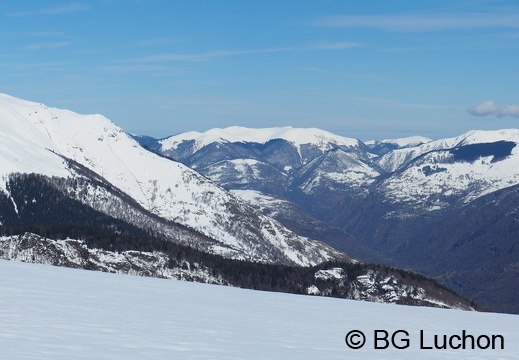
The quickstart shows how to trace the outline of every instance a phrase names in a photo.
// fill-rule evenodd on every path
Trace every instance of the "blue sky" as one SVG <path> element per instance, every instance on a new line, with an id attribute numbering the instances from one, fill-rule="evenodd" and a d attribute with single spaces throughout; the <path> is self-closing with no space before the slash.
<path id="1" fill-rule="evenodd" d="M 225 1 L 149 0 L 37 1 L 25 0 L 0 3 L 0 92 L 81 113 L 101 113 L 129 132 L 161 137 L 181 132 L 231 126 L 266 127 L 278 126 L 317 127 L 342 135 L 367 140 L 421 135 L 436 138 L 455 136 L 471 129 L 499 129 L 519 126 L 519 2 L 483 0 L 387 1 L 313 1 L 301 0 Z"/>

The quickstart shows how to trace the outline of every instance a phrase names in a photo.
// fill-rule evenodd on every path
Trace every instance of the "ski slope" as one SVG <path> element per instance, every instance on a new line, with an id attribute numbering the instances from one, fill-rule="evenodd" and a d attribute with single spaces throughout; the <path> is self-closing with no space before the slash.
<path id="1" fill-rule="evenodd" d="M 161 279 L 145 278 L 6 261 L 0 262 L 0 359 L 4 359 L 201 359 L 269 359 L 405 359 L 519 359 L 519 316 L 481 313 L 390 305 L 317 297 L 253 291 L 220 286 Z M 425 332 L 426 346 L 431 345 L 433 334 L 460 334 L 462 330 L 474 335 L 498 334 L 504 337 L 504 349 L 446 350 L 420 349 L 418 338 L 421 329 Z M 406 330 L 409 334 L 410 346 L 406 349 L 374 349 L 373 334 L 376 329 L 385 331 Z M 348 348 L 345 343 L 346 333 L 356 329 L 364 331 L 367 338 L 364 348 L 355 350 Z"/>

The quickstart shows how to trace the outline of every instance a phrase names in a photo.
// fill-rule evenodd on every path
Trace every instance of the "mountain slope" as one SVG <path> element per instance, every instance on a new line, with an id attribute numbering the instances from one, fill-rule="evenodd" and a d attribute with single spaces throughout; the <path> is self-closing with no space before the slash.
<path id="1" fill-rule="evenodd" d="M 153 154 L 144 149 L 121 129 L 100 115 L 81 115 L 65 110 L 50 108 L 43 105 L 17 99 L 0 94 L 0 124 L 4 139 L 9 146 L 1 151 L 0 189 L 10 198 L 15 212 L 18 205 L 10 194 L 7 184 L 15 173 L 36 173 L 51 178 L 50 182 L 64 193 L 107 213 L 112 211 L 105 206 L 107 197 L 113 202 L 129 201 L 134 203 L 131 208 L 147 213 L 148 219 L 157 218 L 164 222 L 173 222 L 192 229 L 204 236 L 213 239 L 206 250 L 234 258 L 304 265 L 309 265 L 332 259 L 345 257 L 326 245 L 297 235 L 283 227 L 276 221 L 261 214 L 211 181 L 182 164 Z M 67 181 L 55 179 L 78 179 L 72 187 Z M 126 214 L 111 213 L 124 218 Z"/>

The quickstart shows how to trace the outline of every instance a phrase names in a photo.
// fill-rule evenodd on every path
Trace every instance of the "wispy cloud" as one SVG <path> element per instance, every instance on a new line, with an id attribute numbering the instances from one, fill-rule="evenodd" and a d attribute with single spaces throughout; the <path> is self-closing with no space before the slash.
<path id="1" fill-rule="evenodd" d="M 50 73 L 60 73 L 66 68 L 70 66 L 70 62 L 53 62 L 33 63 L 15 62 L 17 63 L 5 65 L 9 68 L 9 77 L 32 77 L 42 75 L 46 76 Z"/>
<path id="2" fill-rule="evenodd" d="M 136 41 L 134 45 L 144 47 L 149 46 L 166 45 L 178 43 L 182 41 L 182 40 L 170 38 L 150 38 L 152 39 L 147 39 Z"/>
<path id="3" fill-rule="evenodd" d="M 362 45 L 356 42 L 345 42 L 347 41 L 339 42 L 331 42 L 323 41 L 313 44 L 309 44 L 298 49 L 303 50 L 313 51 L 324 50 L 338 50 L 354 48 L 362 46 Z"/>
<path id="4" fill-rule="evenodd" d="M 493 100 L 489 100 L 474 106 L 468 107 L 467 112 L 472 115 L 484 117 L 486 116 L 493 115 L 499 117 L 511 116 L 514 117 L 519 117 L 519 105 L 497 105 Z"/>
<path id="5" fill-rule="evenodd" d="M 31 62 L 29 63 L 17 62 L 13 64 L 7 65 L 11 68 L 16 70 L 35 69 L 52 69 L 61 68 L 65 66 L 70 65 L 70 62 L 66 61 L 57 61 L 55 62 L 35 62 L 37 63 Z"/>
<path id="6" fill-rule="evenodd" d="M 457 14 L 445 13 L 437 14 L 418 14 L 396 15 L 379 15 L 357 16 L 331 16 L 318 19 L 314 25 L 329 27 L 370 28 L 394 31 L 419 32 L 430 31 L 461 30 L 483 28 L 519 28 L 519 14 L 491 13 L 461 13 Z"/>
<path id="7" fill-rule="evenodd" d="M 374 80 L 387 80 L 387 77 L 383 76 L 369 74 L 361 73 L 348 73 L 331 71 L 319 68 L 313 67 L 298 67 L 295 69 L 310 72 L 318 73 L 326 75 L 346 77 L 352 78 L 356 78 Z"/>
<path id="8" fill-rule="evenodd" d="M 202 53 L 196 54 L 179 54 L 175 53 L 167 54 L 161 54 L 148 56 L 137 59 L 136 61 L 141 62 L 158 62 L 173 61 L 196 62 L 201 62 L 210 60 L 216 58 L 228 57 L 240 55 L 255 54 L 282 52 L 291 50 L 294 48 L 272 48 L 268 49 L 262 49 L 240 50 L 222 50 Z"/>
<path id="9" fill-rule="evenodd" d="M 71 13 L 84 11 L 89 10 L 89 6 L 85 4 L 77 3 L 73 3 L 64 6 L 52 8 L 49 8 L 41 10 L 41 13 L 46 14 L 58 14 Z"/>
<path id="10" fill-rule="evenodd" d="M 47 8 L 37 10 L 29 11 L 24 11 L 8 13 L 7 15 L 15 17 L 16 16 L 21 16 L 44 15 L 56 15 L 73 13 L 90 10 L 90 8 L 88 5 L 80 3 L 71 3 L 63 6 Z"/>
<path id="11" fill-rule="evenodd" d="M 133 61 L 140 62 L 160 62 L 173 61 L 196 62 L 202 62 L 217 58 L 230 57 L 235 56 L 255 54 L 260 54 L 277 53 L 293 51 L 323 51 L 348 49 L 361 46 L 360 44 L 353 42 L 336 42 L 332 43 L 326 42 L 322 42 L 318 43 L 299 46 L 294 46 L 271 48 L 236 50 L 220 50 L 194 54 L 173 53 L 152 55 L 139 58 Z"/>
<path id="12" fill-rule="evenodd" d="M 115 65 L 101 66 L 96 68 L 95 70 L 106 73 L 112 74 L 135 73 L 144 73 L 148 76 L 157 76 L 166 77 L 180 76 L 185 74 L 189 72 L 189 69 L 169 69 L 168 67 L 151 64 L 126 64 L 124 65 Z"/>
<path id="13" fill-rule="evenodd" d="M 392 100 L 376 98 L 364 97 L 351 97 L 351 99 L 357 101 L 364 102 L 387 108 L 406 109 L 442 109 L 451 108 L 443 105 L 427 104 L 410 103 Z"/>
<path id="14" fill-rule="evenodd" d="M 164 71 L 165 67 L 152 65 L 130 64 L 132 65 L 123 65 L 101 66 L 96 69 L 103 72 L 114 73 L 140 72 L 151 72 Z"/>
<path id="15" fill-rule="evenodd" d="M 42 43 L 34 44 L 27 45 L 22 47 L 23 50 L 29 50 L 33 51 L 47 49 L 52 49 L 64 47 L 68 46 L 73 45 L 73 42 L 50 42 L 46 43 Z"/>
<path id="16" fill-rule="evenodd" d="M 40 31 L 36 32 L 31 32 L 26 34 L 31 37 L 42 38 L 46 37 L 51 38 L 70 38 L 70 36 L 69 36 L 64 33 L 60 31 Z"/>

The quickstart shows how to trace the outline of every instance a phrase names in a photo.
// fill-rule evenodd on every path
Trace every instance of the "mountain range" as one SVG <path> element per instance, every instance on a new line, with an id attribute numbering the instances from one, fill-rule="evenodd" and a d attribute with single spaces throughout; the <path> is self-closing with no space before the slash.
<path id="1" fill-rule="evenodd" d="M 258 210 L 275 218 L 296 233 L 306 236 L 320 235 L 319 239 L 357 259 L 410 269 L 432 277 L 465 296 L 497 311 L 519 313 L 519 306 L 515 300 L 519 294 L 519 249 L 517 245 L 519 173 L 519 130 L 472 131 L 453 138 L 434 140 L 417 136 L 407 138 L 364 142 L 316 129 L 281 128 L 257 129 L 231 127 L 224 129 L 213 129 L 203 133 L 189 132 L 162 139 L 140 136 L 134 136 L 143 146 L 155 152 L 185 164 L 247 201 Z"/>
<path id="2" fill-rule="evenodd" d="M 293 230 L 243 197 L 242 193 L 230 191 L 200 171 L 165 155 L 148 151 L 123 130 L 101 115 L 83 115 L 0 94 L 0 258 L 111 272 L 189 280 L 256 289 L 419 305 L 474 309 L 475 305 L 435 282 L 413 273 L 358 261 L 322 241 L 322 233 L 344 239 L 344 230 L 329 227 L 327 222 L 315 218 L 293 203 L 285 200 L 284 205 L 293 214 L 299 214 Z M 309 164 L 316 154 L 329 152 L 327 138 L 318 134 L 322 142 L 315 146 L 303 141 L 295 151 L 293 165 L 283 164 L 286 148 L 270 148 L 271 171 L 291 171 L 287 166 L 297 167 L 297 160 Z M 369 155 L 369 148 L 357 140 L 340 145 L 365 157 Z M 251 131 L 249 136 L 272 137 L 272 134 Z M 309 137 L 316 130 L 307 130 Z"/>

